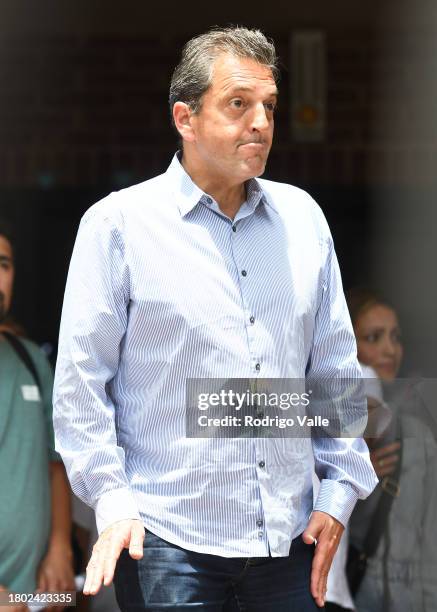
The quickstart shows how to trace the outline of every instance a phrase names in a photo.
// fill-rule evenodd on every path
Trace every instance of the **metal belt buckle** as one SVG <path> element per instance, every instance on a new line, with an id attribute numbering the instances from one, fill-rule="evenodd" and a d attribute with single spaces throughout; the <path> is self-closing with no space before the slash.
<path id="1" fill-rule="evenodd" d="M 393 497 L 398 497 L 400 493 L 400 486 L 398 482 L 388 476 L 385 476 L 381 482 L 381 486 L 384 491 Z"/>

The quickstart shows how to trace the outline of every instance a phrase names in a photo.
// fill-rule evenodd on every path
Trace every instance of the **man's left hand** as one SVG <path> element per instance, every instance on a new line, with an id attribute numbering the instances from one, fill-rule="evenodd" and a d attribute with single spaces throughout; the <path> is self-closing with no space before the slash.
<path id="1" fill-rule="evenodd" d="M 332 561 L 339 544 L 344 528 L 340 522 L 328 514 L 320 511 L 314 511 L 311 516 L 309 523 L 302 536 L 303 539 L 306 544 L 316 544 L 312 566 L 311 579 L 311 593 L 315 600 L 318 606 L 323 607 L 325 603 L 325 597 L 327 589 L 327 580 Z"/>

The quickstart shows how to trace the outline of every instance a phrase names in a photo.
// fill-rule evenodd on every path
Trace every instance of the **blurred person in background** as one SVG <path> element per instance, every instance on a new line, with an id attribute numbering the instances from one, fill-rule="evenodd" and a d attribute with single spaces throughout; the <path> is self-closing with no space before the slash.
<path id="1" fill-rule="evenodd" d="M 74 589 L 71 546 L 70 488 L 60 456 L 54 450 L 51 401 L 53 378 L 52 370 L 43 353 L 34 343 L 17 335 L 23 329 L 8 315 L 11 304 L 14 281 L 14 244 L 10 224 L 0 219 L 0 484 L 3 502 L 0 506 L 0 588 L 17 593 L 31 593 L 36 590 L 55 592 Z M 59 611 L 64 607 L 50 608 Z"/>
<path id="2" fill-rule="evenodd" d="M 382 382 L 387 393 L 391 389 L 392 402 L 387 406 L 380 396 L 379 406 L 372 409 L 383 415 L 378 431 L 374 423 L 367 439 L 372 463 L 381 482 L 367 500 L 358 502 L 350 521 L 350 539 L 351 545 L 348 570 L 358 612 L 429 612 L 437 610 L 437 541 L 434 534 L 437 511 L 437 447 L 434 432 L 427 426 L 426 407 L 412 384 L 394 384 L 402 362 L 403 350 L 399 321 L 395 309 L 377 294 L 369 290 L 356 288 L 348 293 L 347 298 L 356 337 L 359 361 L 366 366 L 370 366 Z M 369 377 L 368 371 L 364 369 L 363 376 Z"/>

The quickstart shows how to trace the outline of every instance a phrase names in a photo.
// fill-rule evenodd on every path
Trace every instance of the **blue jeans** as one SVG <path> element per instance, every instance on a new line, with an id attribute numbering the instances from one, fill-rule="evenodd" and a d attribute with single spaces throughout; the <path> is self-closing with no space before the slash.
<path id="1" fill-rule="evenodd" d="M 204 610 L 211 612 L 313 612 L 322 610 L 315 603 L 310 591 L 310 577 L 314 546 L 305 544 L 299 535 L 292 543 L 289 557 L 241 558 L 228 558 L 189 551 L 167 542 L 146 530 L 143 559 L 136 561 L 129 556 L 128 550 L 124 549 L 117 564 L 114 581 L 117 600 L 122 612 Z"/>

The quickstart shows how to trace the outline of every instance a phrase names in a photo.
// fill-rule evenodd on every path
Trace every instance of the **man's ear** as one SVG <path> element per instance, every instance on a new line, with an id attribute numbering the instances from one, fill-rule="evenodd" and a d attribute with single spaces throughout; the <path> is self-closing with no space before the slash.
<path id="1" fill-rule="evenodd" d="M 173 107 L 173 117 L 176 128 L 180 134 L 183 140 L 189 142 L 194 142 L 195 136 L 192 125 L 192 118 L 193 114 L 191 108 L 185 102 L 177 101 Z"/>

